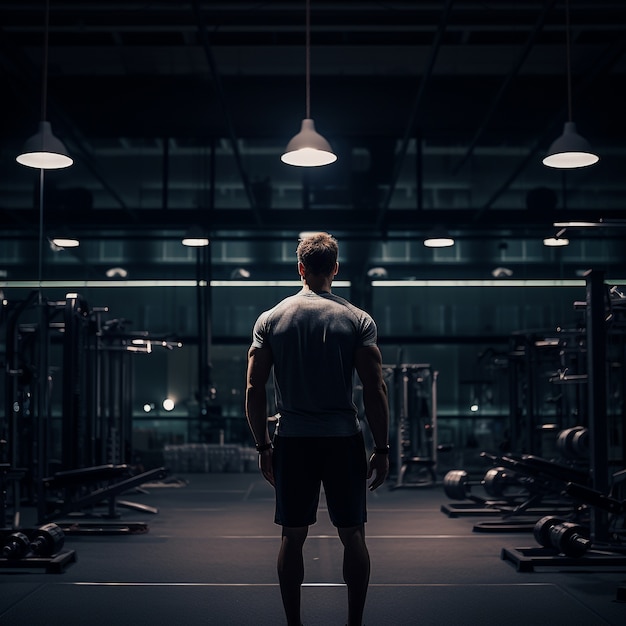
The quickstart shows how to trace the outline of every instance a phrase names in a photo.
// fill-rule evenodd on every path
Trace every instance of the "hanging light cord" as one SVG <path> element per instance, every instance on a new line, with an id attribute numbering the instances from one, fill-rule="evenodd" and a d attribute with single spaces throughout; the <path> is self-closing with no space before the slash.
<path id="1" fill-rule="evenodd" d="M 44 43 L 43 50 L 42 84 L 41 115 L 41 120 L 45 122 L 47 113 L 46 109 L 47 95 L 47 78 L 48 56 L 49 19 L 49 0 L 46 0 L 45 7 Z"/>
<path id="2" fill-rule="evenodd" d="M 571 122 L 573 118 L 572 115 L 572 97 L 571 74 L 571 65 L 570 42 L 570 23 L 569 4 L 569 0 L 566 0 L 565 4 L 566 22 L 566 55 L 567 77 L 568 103 L 568 113 L 569 117 L 567 121 Z"/>
<path id="3" fill-rule="evenodd" d="M 306 68 L 306 118 L 310 119 L 310 0 L 306 0 L 306 44 L 305 42 L 306 54 L 305 60 Z"/>
<path id="4" fill-rule="evenodd" d="M 47 113 L 47 78 L 48 58 L 49 36 L 49 0 L 45 0 L 45 7 L 44 30 L 44 38 L 42 68 L 42 84 L 41 107 L 41 121 L 45 121 Z M 39 303 L 42 304 L 42 293 L 41 289 L 43 277 L 43 256 L 44 234 L 43 214 L 44 196 L 44 169 L 40 168 L 39 195 L 39 244 L 38 265 Z"/>
<path id="5" fill-rule="evenodd" d="M 38 259 L 38 272 L 39 302 L 41 305 L 42 299 L 42 292 L 41 290 L 43 278 L 43 256 L 44 234 L 43 212 L 44 198 L 44 169 L 40 168 L 39 187 L 39 237 L 38 244 L 39 248 Z"/>

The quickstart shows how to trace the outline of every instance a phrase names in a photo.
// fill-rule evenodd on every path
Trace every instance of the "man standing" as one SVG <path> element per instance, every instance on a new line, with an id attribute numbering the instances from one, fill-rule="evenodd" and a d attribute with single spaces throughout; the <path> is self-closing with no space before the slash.
<path id="1" fill-rule="evenodd" d="M 266 480 L 275 487 L 276 505 L 275 522 L 282 526 L 282 539 L 276 567 L 288 626 L 300 626 L 301 587 L 304 577 L 303 548 L 310 524 L 315 523 L 321 484 L 325 492 L 329 515 L 343 544 L 343 575 L 348 591 L 348 626 L 361 626 L 370 573 L 370 561 L 365 539 L 367 480 L 372 478 L 368 489 L 374 490 L 384 483 L 389 470 L 388 447 L 389 410 L 375 323 L 369 315 L 331 292 L 331 284 L 338 271 L 338 246 L 334 238 L 324 232 L 301 239 L 297 251 L 298 271 L 303 282 L 302 290 L 261 314 L 255 324 L 248 359 L 246 394 L 246 416 L 259 453 L 259 467 Z M 368 464 L 360 424 L 352 397 L 354 370 L 362 382 L 365 413 L 375 447 Z M 280 415 L 272 443 L 268 430 L 265 386 L 273 366 L 277 407 Z"/>

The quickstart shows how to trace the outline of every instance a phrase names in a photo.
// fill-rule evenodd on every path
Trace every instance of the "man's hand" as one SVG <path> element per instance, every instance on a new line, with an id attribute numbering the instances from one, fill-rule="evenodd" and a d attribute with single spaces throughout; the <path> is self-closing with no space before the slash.
<path id="1" fill-rule="evenodd" d="M 275 488 L 275 481 L 273 471 L 273 453 L 272 448 L 263 452 L 259 453 L 259 468 L 262 474 L 267 481 Z"/>
<path id="2" fill-rule="evenodd" d="M 382 373 L 382 359 L 380 351 L 376 345 L 359 348 L 355 353 L 355 366 L 363 387 L 363 397 L 365 414 L 374 442 L 382 448 L 388 440 L 389 428 L 389 409 L 387 397 L 387 390 Z M 383 484 L 387 477 L 389 470 L 389 454 L 374 454 L 370 457 L 369 464 L 368 479 L 375 475 L 374 480 L 369 484 L 369 489 L 373 491 Z"/>
<path id="3" fill-rule="evenodd" d="M 373 479 L 369 486 L 369 490 L 373 491 L 384 483 L 389 473 L 389 459 L 388 454 L 377 454 L 375 453 L 371 455 L 369 462 L 368 480 L 374 476 L 374 481 Z"/>

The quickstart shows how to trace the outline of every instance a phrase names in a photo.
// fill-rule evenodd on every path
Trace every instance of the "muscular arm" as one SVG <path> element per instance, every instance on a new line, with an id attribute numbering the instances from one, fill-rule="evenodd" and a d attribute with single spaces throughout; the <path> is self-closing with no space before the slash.
<path id="1" fill-rule="evenodd" d="M 272 351 L 268 348 L 261 348 L 251 347 L 248 353 L 248 365 L 247 370 L 245 407 L 246 417 L 255 442 L 259 445 L 270 442 L 267 420 L 266 395 L 266 385 L 273 363 Z M 272 466 L 272 451 L 268 450 L 259 454 L 259 467 L 264 477 L 273 485 L 274 481 Z"/>
<path id="2" fill-rule="evenodd" d="M 389 422 L 389 411 L 386 386 L 382 374 L 382 359 L 378 346 L 368 346 L 358 349 L 355 355 L 355 366 L 363 387 L 363 398 L 366 418 L 374 439 L 375 447 L 384 448 L 388 445 Z M 375 472 L 375 478 L 370 486 L 371 490 L 375 489 L 383 483 L 389 471 L 389 462 L 388 455 L 373 454 L 370 460 L 369 479 Z"/>

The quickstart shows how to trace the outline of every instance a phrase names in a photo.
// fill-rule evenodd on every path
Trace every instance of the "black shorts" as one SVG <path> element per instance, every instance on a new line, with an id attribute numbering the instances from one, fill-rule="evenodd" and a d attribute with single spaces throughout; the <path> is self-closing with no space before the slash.
<path id="1" fill-rule="evenodd" d="M 366 522 L 367 471 L 368 467 L 362 433 L 346 437 L 275 437 L 273 458 L 276 493 L 276 504 L 275 523 L 288 527 L 308 526 L 315 523 L 321 485 L 323 485 L 330 518 L 334 526 L 342 528 L 361 525 Z"/>

